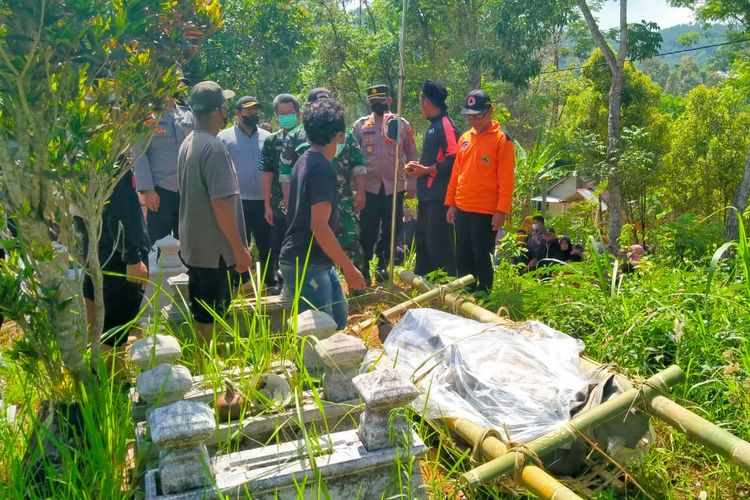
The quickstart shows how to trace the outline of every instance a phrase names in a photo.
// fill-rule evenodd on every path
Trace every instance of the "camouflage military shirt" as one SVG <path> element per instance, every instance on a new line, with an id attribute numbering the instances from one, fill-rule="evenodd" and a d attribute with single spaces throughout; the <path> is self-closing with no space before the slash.
<path id="1" fill-rule="evenodd" d="M 259 165 L 259 169 L 264 172 L 273 172 L 273 178 L 271 196 L 271 207 L 276 211 L 285 212 L 285 208 L 283 205 L 283 197 L 280 183 L 281 175 L 281 165 L 280 158 L 285 138 L 289 135 L 285 129 L 279 129 L 266 139 L 264 143 Z"/>
<path id="2" fill-rule="evenodd" d="M 338 227 L 336 232 L 339 242 L 346 253 L 358 267 L 362 264 L 364 259 L 359 239 L 359 218 L 354 206 L 354 195 L 352 185 L 353 177 L 365 175 L 364 157 L 357 141 L 351 132 L 347 130 L 343 151 L 332 161 L 337 173 L 337 185 L 340 214 Z M 285 143 L 286 159 L 298 158 L 310 147 L 303 128 L 295 134 L 294 138 L 288 138 L 289 142 Z M 293 155 L 286 150 L 287 147 L 291 147 L 294 141 L 298 142 Z"/>

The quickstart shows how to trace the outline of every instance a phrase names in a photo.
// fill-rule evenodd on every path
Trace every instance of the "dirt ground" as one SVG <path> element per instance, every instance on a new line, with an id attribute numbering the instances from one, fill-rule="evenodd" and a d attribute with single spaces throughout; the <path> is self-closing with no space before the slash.
<path id="1" fill-rule="evenodd" d="M 4 350 L 10 348 L 14 340 L 23 334 L 19 326 L 13 321 L 5 320 L 0 328 L 0 350 Z"/>

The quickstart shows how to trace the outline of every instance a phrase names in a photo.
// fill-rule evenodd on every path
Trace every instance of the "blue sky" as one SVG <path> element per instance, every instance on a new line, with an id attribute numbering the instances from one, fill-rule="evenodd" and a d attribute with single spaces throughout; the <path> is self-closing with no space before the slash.
<path id="1" fill-rule="evenodd" d="M 640 22 L 642 19 L 650 22 L 656 22 L 661 28 L 665 28 L 680 24 L 689 23 L 693 21 L 693 15 L 691 10 L 686 8 L 678 8 L 670 7 L 665 0 L 628 0 L 628 22 Z M 619 1 L 613 1 L 611 0 L 606 2 L 601 11 L 597 14 L 602 28 L 608 28 L 619 26 Z"/>

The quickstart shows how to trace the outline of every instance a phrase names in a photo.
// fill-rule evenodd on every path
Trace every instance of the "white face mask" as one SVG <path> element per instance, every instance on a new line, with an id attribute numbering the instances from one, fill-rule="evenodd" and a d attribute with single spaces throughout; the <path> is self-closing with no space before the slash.
<path id="1" fill-rule="evenodd" d="M 539 226 L 537 223 L 533 223 L 535 224 L 532 224 L 532 228 L 533 230 L 537 230 Z"/>

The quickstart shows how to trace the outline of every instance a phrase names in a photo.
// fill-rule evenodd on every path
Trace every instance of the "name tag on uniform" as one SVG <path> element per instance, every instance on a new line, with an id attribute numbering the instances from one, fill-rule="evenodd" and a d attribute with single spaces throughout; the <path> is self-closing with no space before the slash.
<path id="1" fill-rule="evenodd" d="M 166 128 L 161 126 L 157 126 L 155 129 L 155 135 L 163 136 L 167 134 Z"/>
<path id="2" fill-rule="evenodd" d="M 483 165 L 489 165 L 490 161 L 490 159 L 489 155 L 483 155 L 480 160 Z"/>
<path id="3" fill-rule="evenodd" d="M 365 134 L 376 134 L 377 131 L 373 129 L 364 129 L 363 132 Z"/>

